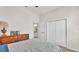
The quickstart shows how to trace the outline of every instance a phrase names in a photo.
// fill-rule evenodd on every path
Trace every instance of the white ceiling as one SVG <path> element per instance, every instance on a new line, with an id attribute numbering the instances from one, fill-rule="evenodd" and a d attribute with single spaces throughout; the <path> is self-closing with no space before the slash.
<path id="1" fill-rule="evenodd" d="M 36 8 L 35 6 L 27 6 L 29 7 L 24 7 L 27 9 L 37 14 L 43 14 L 51 11 L 52 10 L 53 10 L 60 7 L 61 6 L 40 6 Z"/>

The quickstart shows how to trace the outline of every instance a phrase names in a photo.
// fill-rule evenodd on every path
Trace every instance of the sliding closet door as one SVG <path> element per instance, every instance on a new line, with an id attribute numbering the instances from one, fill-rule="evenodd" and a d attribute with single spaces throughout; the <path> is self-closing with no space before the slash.
<path id="1" fill-rule="evenodd" d="M 47 25 L 47 41 L 52 43 L 55 44 L 56 43 L 55 36 L 55 22 L 48 22 Z"/>
<path id="2" fill-rule="evenodd" d="M 56 43 L 57 45 L 66 46 L 66 24 L 65 20 L 59 20 L 61 21 L 56 21 Z"/>
<path id="3" fill-rule="evenodd" d="M 67 33 L 66 28 L 66 20 L 60 20 L 58 21 L 48 22 L 47 25 L 47 41 L 52 43 L 66 47 L 67 43 L 67 38 L 66 40 L 67 36 L 67 35 L 66 31 Z"/>

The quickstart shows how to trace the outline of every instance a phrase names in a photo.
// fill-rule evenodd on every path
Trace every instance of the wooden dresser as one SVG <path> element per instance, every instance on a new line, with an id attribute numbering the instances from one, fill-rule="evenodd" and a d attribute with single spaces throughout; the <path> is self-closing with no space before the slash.
<path id="1" fill-rule="evenodd" d="M 21 34 L 19 35 L 8 36 L 4 36 L 0 37 L 0 44 L 8 44 L 20 41 L 24 40 L 28 40 L 29 38 L 29 34 Z"/>

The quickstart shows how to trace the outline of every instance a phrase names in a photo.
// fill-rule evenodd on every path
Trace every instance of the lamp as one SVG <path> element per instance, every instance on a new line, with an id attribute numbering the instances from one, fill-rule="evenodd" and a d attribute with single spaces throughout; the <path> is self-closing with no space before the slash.
<path id="1" fill-rule="evenodd" d="M 7 32 L 6 28 L 8 27 L 8 23 L 5 21 L 0 21 L 0 26 L 1 32 L 4 34 L 1 36 L 6 36 L 6 32 Z"/>

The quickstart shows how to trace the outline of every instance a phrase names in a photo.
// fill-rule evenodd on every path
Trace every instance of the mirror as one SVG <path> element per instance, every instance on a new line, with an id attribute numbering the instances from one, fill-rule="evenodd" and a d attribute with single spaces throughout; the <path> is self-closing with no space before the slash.
<path id="1" fill-rule="evenodd" d="M 33 24 L 34 28 L 34 38 L 38 38 L 38 23 L 35 23 Z"/>

